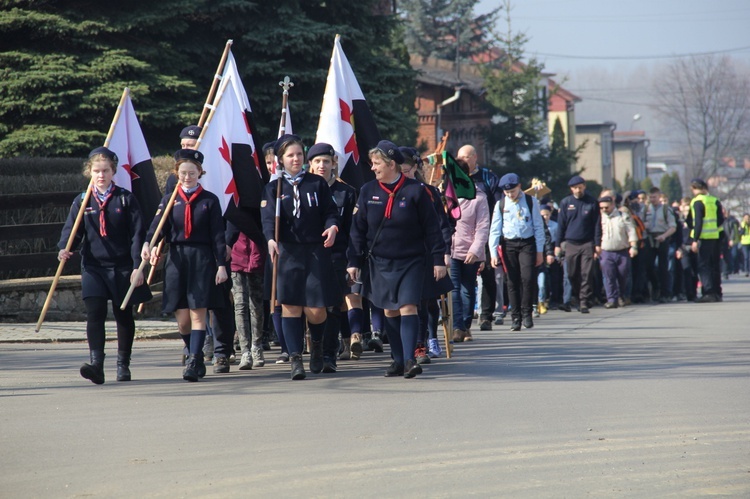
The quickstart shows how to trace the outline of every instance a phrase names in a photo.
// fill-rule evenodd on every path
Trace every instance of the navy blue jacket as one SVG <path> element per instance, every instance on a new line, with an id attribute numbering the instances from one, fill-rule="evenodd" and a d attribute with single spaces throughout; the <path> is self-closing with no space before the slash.
<path id="1" fill-rule="evenodd" d="M 81 246 L 82 265 L 86 265 L 108 268 L 137 268 L 141 262 L 140 252 L 145 236 L 145 229 L 139 205 L 134 195 L 129 191 L 121 187 L 115 186 L 110 199 L 105 207 L 105 219 L 106 237 L 100 236 L 99 207 L 93 193 L 85 210 L 82 222 L 75 236 L 71 250 Z M 81 194 L 74 199 L 58 245 L 58 249 L 65 249 L 85 194 Z"/>
<path id="2" fill-rule="evenodd" d="M 346 260 L 346 254 L 349 244 L 351 227 L 354 209 L 356 205 L 357 197 L 356 189 L 341 180 L 337 178 L 330 187 L 332 195 L 337 207 L 340 220 L 339 231 L 332 249 L 333 260 Z"/>
<path id="3" fill-rule="evenodd" d="M 298 185 L 301 212 L 299 217 L 293 216 L 294 201 L 292 185 L 284 179 L 280 180 L 282 187 L 279 240 L 276 242 L 303 244 L 318 243 L 322 244 L 324 240 L 322 233 L 333 225 L 340 227 L 337 207 L 326 180 L 320 176 L 307 172 Z M 265 186 L 261 208 L 261 212 L 263 232 L 267 240 L 275 240 L 275 216 L 278 178 Z"/>
<path id="4" fill-rule="evenodd" d="M 445 254 L 449 255 L 451 254 L 452 240 L 454 229 L 446 212 L 442 200 L 442 196 L 438 188 L 428 184 L 424 184 L 427 189 L 429 189 L 432 196 L 432 202 L 439 220 L 441 234 L 446 247 Z"/>
<path id="5" fill-rule="evenodd" d="M 175 198 L 175 203 L 166 220 L 160 236 L 165 238 L 169 244 L 201 244 L 211 246 L 218 266 L 226 266 L 226 258 L 225 227 L 220 202 L 216 195 L 204 189 L 195 200 L 191 202 L 192 212 L 192 231 L 189 239 L 185 239 L 184 224 L 185 209 L 186 204 L 179 195 Z M 148 242 L 152 239 L 158 225 L 163 216 L 164 209 L 171 197 L 171 193 L 162 198 L 156 214 L 148 231 L 147 238 Z"/>
<path id="6" fill-rule="evenodd" d="M 592 242 L 597 246 L 601 246 L 601 236 L 600 212 L 597 199 L 587 193 L 579 200 L 572 195 L 567 196 L 560 202 L 558 220 L 558 234 L 556 246 L 560 246 L 563 241 L 568 241 L 577 244 Z"/>
<path id="7" fill-rule="evenodd" d="M 382 229 L 373 247 L 373 241 L 380 225 L 384 218 L 388 195 L 377 180 L 370 181 L 362 186 L 353 219 L 350 236 L 351 240 L 347 254 L 350 267 L 362 268 L 365 262 L 365 252 L 369 250 L 376 256 L 389 259 L 409 258 L 425 254 L 426 249 L 432 255 L 433 266 L 444 265 L 445 245 L 440 228 L 440 223 L 432 201 L 424 184 L 416 180 L 407 178 L 394 199 L 391 218 L 384 221 Z"/>

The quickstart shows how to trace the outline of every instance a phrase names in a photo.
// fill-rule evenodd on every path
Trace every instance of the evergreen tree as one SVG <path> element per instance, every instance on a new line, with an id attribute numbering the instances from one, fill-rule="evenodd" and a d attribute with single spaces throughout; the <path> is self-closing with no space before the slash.
<path id="1" fill-rule="evenodd" d="M 679 176 L 676 171 L 671 173 L 663 175 L 660 180 L 660 190 L 668 196 L 671 201 L 680 200 L 682 196 L 682 189 Z"/>
<path id="2" fill-rule="evenodd" d="M 395 34 L 399 25 L 394 16 L 373 15 L 377 0 L 309 2 L 290 0 L 282 2 L 257 2 L 249 0 L 182 0 L 110 2 L 87 0 L 38 1 L 18 0 L 5 2 L 0 20 L 0 155 L 83 155 L 94 146 L 102 145 L 123 89 L 128 85 L 152 154 L 174 151 L 180 128 L 198 120 L 226 40 L 234 39 L 233 52 L 254 107 L 260 140 L 270 140 L 276 136 L 281 98 L 278 82 L 287 74 L 296 82 L 290 100 L 294 129 L 310 142 L 315 136 L 335 33 L 341 33 L 343 46 L 383 135 L 401 143 L 412 144 L 416 136 L 413 75 L 403 43 Z"/>
<path id="3" fill-rule="evenodd" d="M 424 62 L 429 57 L 452 60 L 456 60 L 458 47 L 458 59 L 465 60 L 486 52 L 492 47 L 492 40 L 487 36 L 496 20 L 498 9 L 478 16 L 474 15 L 474 9 L 480 0 L 403 0 L 400 4 L 400 9 L 406 22 L 405 41 L 410 53 L 421 56 Z"/>
<path id="4" fill-rule="evenodd" d="M 650 177 L 647 177 L 641 181 L 640 185 L 640 189 L 646 191 L 644 192 L 648 193 L 650 189 L 654 186 L 653 182 Z"/>
<path id="5" fill-rule="evenodd" d="M 626 172 L 622 186 L 623 191 L 621 192 L 639 190 L 639 185 L 635 181 L 629 171 Z"/>
<path id="6" fill-rule="evenodd" d="M 483 76 L 486 90 L 485 99 L 494 117 L 488 135 L 488 143 L 498 150 L 499 161 L 502 166 L 513 168 L 523 163 L 522 157 L 537 150 L 547 140 L 546 123 L 547 96 L 546 89 L 541 86 L 543 66 L 533 58 L 523 64 L 522 59 L 527 38 L 524 34 L 513 33 L 510 20 L 510 0 L 505 0 L 503 4 L 508 28 L 506 33 L 499 40 L 503 53 L 502 58 L 483 67 Z"/>

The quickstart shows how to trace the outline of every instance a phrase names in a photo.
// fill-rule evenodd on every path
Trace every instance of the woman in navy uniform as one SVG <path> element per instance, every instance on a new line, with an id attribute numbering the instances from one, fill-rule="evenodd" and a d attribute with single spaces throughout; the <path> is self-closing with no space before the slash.
<path id="1" fill-rule="evenodd" d="M 323 347 L 322 342 L 327 319 L 326 307 L 338 305 L 341 300 L 341 293 L 333 271 L 331 251 L 337 236 L 339 220 L 337 208 L 326 180 L 317 175 L 309 174 L 302 169 L 305 158 L 303 145 L 299 136 L 286 134 L 277 140 L 274 149 L 281 168 L 278 179 L 266 186 L 261 204 L 262 226 L 268 242 L 269 257 L 278 259 L 276 297 L 282 308 L 282 331 L 290 356 L 292 380 L 300 380 L 306 377 L 302 359 L 304 336 L 304 314 L 307 318 L 312 344 L 310 355 L 310 370 L 317 373 L 323 370 Z M 277 241 L 275 233 L 276 200 L 278 185 L 281 185 L 280 228 Z"/>
<path id="2" fill-rule="evenodd" d="M 414 356 L 419 328 L 417 309 L 422 297 L 425 268 L 425 257 L 429 259 L 433 278 L 438 281 L 446 276 L 446 268 L 444 263 L 445 245 L 441 235 L 438 218 L 429 195 L 423 184 L 402 174 L 400 169 L 405 158 L 394 143 L 384 140 L 368 153 L 376 179 L 365 184 L 361 189 L 350 233 L 351 240 L 348 253 L 350 280 L 360 280 L 360 268 L 366 271 L 362 273 L 363 293 L 374 304 L 385 310 L 385 327 L 390 342 L 393 361 L 386 371 L 385 376 L 402 376 L 412 378 L 423 371 Z"/>
<path id="3" fill-rule="evenodd" d="M 165 238 L 170 245 L 169 256 L 165 267 L 163 309 L 165 313 L 174 312 L 180 331 L 190 330 L 189 334 L 181 334 L 189 352 L 183 375 L 185 381 L 197 381 L 206 374 L 203 351 L 206 334 L 206 309 L 223 307 L 224 294 L 218 289 L 219 285 L 227 280 L 225 235 L 221 208 L 218 197 L 203 188 L 198 181 L 204 172 L 202 165 L 204 157 L 198 150 L 182 149 L 174 154 L 175 163 L 174 172 L 178 179 L 178 194 L 159 236 Z M 152 264 L 157 263 L 156 247 L 151 248 L 149 244 L 163 215 L 171 195 L 165 195 L 161 202 L 142 249 L 142 257 L 151 259 Z"/>
<path id="4" fill-rule="evenodd" d="M 335 277 L 338 282 L 341 293 L 338 305 L 329 308 L 326 328 L 323 341 L 323 372 L 336 372 L 336 359 L 339 347 L 338 336 L 340 331 L 345 352 L 350 352 L 350 340 L 351 332 L 346 314 L 349 303 L 362 309 L 361 297 L 352 293 L 348 283 L 346 251 L 349 243 L 349 234 L 354 208 L 356 204 L 357 194 L 356 190 L 336 176 L 337 160 L 336 154 L 332 146 L 326 143 L 317 143 L 310 148 L 307 154 L 310 172 L 323 177 L 327 182 L 336 205 L 340 219 L 339 228 L 334 244 L 331 248 L 333 268 Z M 341 359 L 350 358 L 344 354 Z"/>
<path id="5" fill-rule="evenodd" d="M 101 385 L 105 380 L 104 372 L 105 322 L 107 311 L 107 301 L 112 299 L 112 309 L 117 325 L 118 348 L 117 367 L 117 381 L 131 381 L 129 366 L 135 331 L 132 305 L 151 300 L 151 295 L 148 286 L 143 284 L 143 274 L 136 271 L 141 262 L 140 250 L 145 234 L 140 208 L 134 195 L 129 191 L 114 184 L 112 180 L 116 171 L 118 159 L 114 152 L 104 147 L 92 150 L 84 167 L 84 175 L 92 178 L 92 193 L 84 214 L 83 221 L 74 237 L 73 249 L 79 246 L 82 258 L 82 294 L 87 316 L 87 336 L 90 352 L 90 363 L 83 364 L 80 369 L 81 376 Z M 73 254 L 65 250 L 85 194 L 74 199 L 67 221 L 62 231 L 59 247 L 58 260 L 68 260 Z M 121 311 L 120 307 L 131 283 L 137 285 L 127 307 Z"/>
<path id="6" fill-rule="evenodd" d="M 440 312 L 437 299 L 442 295 L 446 295 L 454 288 L 450 276 L 446 275 L 443 279 L 437 282 L 429 271 L 433 263 L 426 261 L 426 268 L 422 300 L 419 307 L 420 326 L 415 355 L 417 362 L 421 364 L 431 363 L 426 346 L 428 337 L 433 346 L 437 345 L 437 328 Z M 450 255 L 452 244 L 453 227 L 444 208 L 440 191 L 435 187 L 425 182 L 422 170 L 423 162 L 419 153 L 415 148 L 407 147 L 399 147 L 401 152 L 405 159 L 402 169 L 403 174 L 422 183 L 429 192 L 432 203 L 438 217 L 440 230 L 445 246 L 444 260 L 446 267 L 450 267 Z M 431 248 L 425 248 L 428 252 Z"/>

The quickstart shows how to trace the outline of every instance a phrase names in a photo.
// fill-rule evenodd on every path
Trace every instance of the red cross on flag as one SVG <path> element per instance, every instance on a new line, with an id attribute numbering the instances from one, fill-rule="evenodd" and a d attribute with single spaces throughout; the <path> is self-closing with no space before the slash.
<path id="1" fill-rule="evenodd" d="M 370 168 L 368 153 L 370 149 L 376 146 L 380 139 L 380 135 L 356 78 L 340 44 L 340 36 L 336 35 L 316 137 L 316 143 L 322 142 L 331 144 L 338 155 L 338 174 L 344 181 L 357 188 L 375 177 Z"/>
<path id="2" fill-rule="evenodd" d="M 132 192 L 137 199 L 143 215 L 145 224 L 150 224 L 152 218 L 157 209 L 161 197 L 156 178 L 150 154 L 130 97 L 129 89 L 125 88 L 117 118 L 113 125 L 111 136 L 107 147 L 118 156 L 118 164 L 114 179 L 115 184 Z"/>

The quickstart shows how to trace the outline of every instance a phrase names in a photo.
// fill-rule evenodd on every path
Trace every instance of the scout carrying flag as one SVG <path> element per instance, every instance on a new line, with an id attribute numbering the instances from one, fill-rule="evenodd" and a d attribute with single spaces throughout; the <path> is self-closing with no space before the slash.
<path id="1" fill-rule="evenodd" d="M 316 137 L 316 143 L 323 142 L 331 144 L 337 153 L 339 177 L 356 188 L 375 177 L 370 169 L 368 153 L 370 149 L 376 146 L 380 139 L 380 135 L 356 78 L 340 44 L 340 36 L 336 35 Z"/>
<path id="2" fill-rule="evenodd" d="M 156 178 L 150 154 L 131 101 L 128 87 L 123 94 L 119 116 L 112 126 L 112 131 L 108 148 L 118 156 L 118 165 L 114 180 L 115 184 L 132 192 L 138 201 L 146 226 L 150 225 L 153 215 L 156 211 L 161 197 Z"/>
<path id="3" fill-rule="evenodd" d="M 473 199 L 476 197 L 476 188 L 474 183 L 470 177 L 461 169 L 451 154 L 447 151 L 442 151 L 442 162 L 444 170 L 444 193 L 448 210 L 452 217 L 456 220 L 460 219 L 461 213 L 458 201 L 458 198 Z"/>

